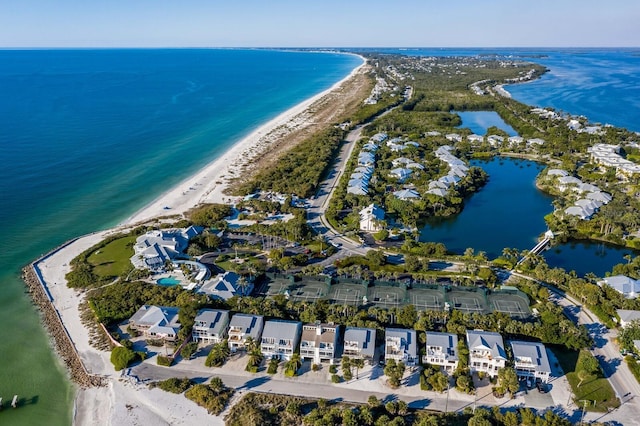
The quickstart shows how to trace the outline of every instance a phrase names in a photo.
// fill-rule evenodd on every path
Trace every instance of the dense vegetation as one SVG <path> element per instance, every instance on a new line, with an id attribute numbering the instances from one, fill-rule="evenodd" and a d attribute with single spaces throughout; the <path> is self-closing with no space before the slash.
<path id="1" fill-rule="evenodd" d="M 498 406 L 490 410 L 479 408 L 474 411 L 469 406 L 461 412 L 451 413 L 440 413 L 423 410 L 410 409 L 405 402 L 401 400 L 384 402 L 371 395 L 367 404 L 332 403 L 325 400 L 313 400 L 304 398 L 271 394 L 246 393 L 230 410 L 224 421 L 228 426 L 260 425 L 276 425 L 291 426 L 304 425 L 325 426 L 341 425 L 354 426 L 358 425 L 367 426 L 442 426 L 446 425 L 457 426 L 488 426 L 492 425 L 499 426 L 533 425 L 540 426 L 570 426 L 571 422 L 550 411 L 540 414 L 528 408 L 520 408 L 504 412 Z"/>
<path id="2" fill-rule="evenodd" d="M 189 388 L 185 393 L 185 397 L 193 401 L 197 404 L 207 409 L 210 414 L 219 415 L 224 409 L 235 391 L 225 386 L 221 379 L 216 377 L 213 377 L 208 385 L 206 384 L 196 384 Z"/>
<path id="3" fill-rule="evenodd" d="M 178 394 L 185 392 L 186 390 L 194 384 L 190 379 L 186 378 L 170 378 L 163 381 L 155 382 L 150 385 L 150 387 L 157 387 L 167 392 Z"/>
<path id="4" fill-rule="evenodd" d="M 336 153 L 345 132 L 338 127 L 331 127 L 309 138 L 289 151 L 277 162 L 260 171 L 254 179 L 241 185 L 239 191 L 244 194 L 252 193 L 258 190 L 279 192 L 285 194 L 294 194 L 301 197 L 309 197 L 314 193 L 327 166 Z"/>

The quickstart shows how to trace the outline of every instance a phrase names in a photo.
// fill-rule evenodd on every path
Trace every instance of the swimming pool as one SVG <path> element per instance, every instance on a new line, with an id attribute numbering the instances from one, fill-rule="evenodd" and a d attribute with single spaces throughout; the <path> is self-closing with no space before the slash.
<path id="1" fill-rule="evenodd" d="M 181 281 L 175 278 L 170 276 L 171 277 L 161 278 L 156 281 L 158 285 L 165 286 L 169 286 L 178 285 L 182 282 Z"/>

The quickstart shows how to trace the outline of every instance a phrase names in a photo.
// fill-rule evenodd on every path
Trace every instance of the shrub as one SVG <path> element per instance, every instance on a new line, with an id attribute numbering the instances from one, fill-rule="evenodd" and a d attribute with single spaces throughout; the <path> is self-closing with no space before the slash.
<path id="1" fill-rule="evenodd" d="M 188 389 L 185 393 L 185 397 L 193 401 L 197 404 L 207 409 L 210 414 L 218 415 L 223 411 L 226 405 L 233 394 L 233 390 L 227 388 L 219 379 L 214 383 L 215 377 L 210 385 L 197 384 Z"/>
<path id="2" fill-rule="evenodd" d="M 196 342 L 190 342 L 184 346 L 181 352 L 181 356 L 185 359 L 190 359 L 194 355 L 198 348 L 198 343 Z"/>
<path id="3" fill-rule="evenodd" d="M 322 366 L 319 364 L 312 364 L 312 371 L 316 372 L 321 370 Z"/>
<path id="4" fill-rule="evenodd" d="M 339 375 L 335 374 L 334 373 L 331 377 L 331 381 L 334 383 L 340 383 L 341 381 L 341 377 Z"/>
<path id="5" fill-rule="evenodd" d="M 168 356 L 158 355 L 157 358 L 157 364 L 161 366 L 163 366 L 170 367 L 173 363 L 174 360 L 173 357 Z"/>
<path id="6" fill-rule="evenodd" d="M 194 384 L 193 382 L 187 378 L 180 379 L 178 378 L 170 378 L 163 381 L 158 382 L 154 385 L 165 391 L 174 393 L 179 394 L 185 391 Z"/>
<path id="7" fill-rule="evenodd" d="M 110 359 L 116 371 L 119 371 L 127 367 L 130 363 L 134 361 L 137 355 L 131 350 L 125 347 L 115 347 L 112 351 Z"/>
<path id="8" fill-rule="evenodd" d="M 275 374 L 277 373 L 277 369 L 279 362 L 276 358 L 274 358 L 269 361 L 268 369 L 267 367 L 267 373 L 270 374 Z"/>
<path id="9" fill-rule="evenodd" d="M 332 374 L 336 374 L 337 372 L 337 366 L 335 365 L 330 365 L 329 370 L 330 373 Z"/>

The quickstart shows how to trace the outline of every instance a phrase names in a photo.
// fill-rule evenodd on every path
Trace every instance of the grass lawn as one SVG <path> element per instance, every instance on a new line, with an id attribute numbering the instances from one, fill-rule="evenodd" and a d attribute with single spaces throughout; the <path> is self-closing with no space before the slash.
<path id="1" fill-rule="evenodd" d="M 105 246 L 97 250 L 90 255 L 87 260 L 89 264 L 93 266 L 93 273 L 102 278 L 115 278 L 128 272 L 133 267 L 130 261 L 131 256 L 134 254 L 133 245 L 137 236 L 127 236 L 115 240 L 109 243 Z"/>
<path id="2" fill-rule="evenodd" d="M 620 404 L 610 384 L 601 374 L 585 376 L 582 382 L 580 377 L 581 361 L 583 357 L 593 357 L 588 351 L 569 351 L 564 348 L 553 350 L 563 369 L 572 388 L 574 399 L 574 403 L 579 406 L 583 405 L 582 401 L 587 400 L 592 402 L 585 407 L 587 411 L 607 412 L 607 408 L 617 408 Z"/>

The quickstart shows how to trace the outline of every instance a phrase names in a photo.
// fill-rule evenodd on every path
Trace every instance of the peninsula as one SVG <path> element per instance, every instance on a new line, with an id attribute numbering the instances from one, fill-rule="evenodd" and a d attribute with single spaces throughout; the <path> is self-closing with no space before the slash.
<path id="1" fill-rule="evenodd" d="M 612 409 L 609 419 L 630 419 L 639 408 L 631 396 L 640 394 L 640 386 L 631 372 L 640 370 L 632 356 L 623 363 L 619 349 L 632 352 L 637 323 L 619 348 L 614 341 L 618 309 L 640 310 L 640 302 L 611 283 L 548 268 L 539 250 L 508 249 L 495 260 L 473 250 L 452 254 L 442 242 L 419 241 L 419 228 L 427 218 L 454 216 L 464 209 L 464 202 L 492 178 L 469 160 L 497 156 L 517 156 L 548 164 L 537 185 L 557 197 L 556 210 L 544 219 L 550 228 L 540 248 L 556 239 L 592 238 L 636 248 L 639 217 L 633 190 L 638 183 L 635 135 L 623 129 L 598 127 L 585 120 L 525 105 L 511 98 L 503 85 L 531 81 L 546 72 L 540 65 L 506 58 L 410 57 L 369 53 L 347 78 L 261 127 L 207 167 L 168 192 L 116 228 L 73 239 L 25 268 L 25 278 L 78 388 L 73 423 L 80 424 L 218 424 L 240 424 L 256 417 L 305 422 L 331 415 L 366 423 L 365 417 L 394 424 L 427 424 L 420 421 L 471 421 L 491 416 L 498 423 L 511 416 L 517 424 L 538 413 L 551 423 L 570 424 L 577 416 L 595 420 Z M 519 134 L 515 137 L 494 126 L 481 136 L 461 127 L 458 110 L 494 111 Z M 614 268 L 634 290 L 638 279 L 635 259 Z M 590 407 L 581 402 L 594 393 Z M 284 401 L 268 394 L 290 395 Z"/>

